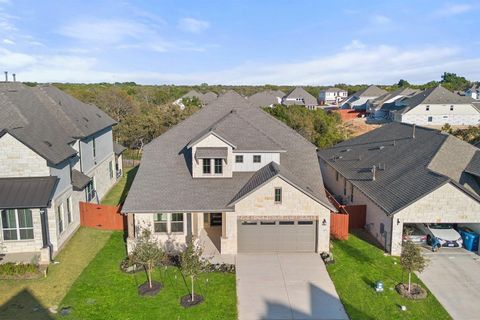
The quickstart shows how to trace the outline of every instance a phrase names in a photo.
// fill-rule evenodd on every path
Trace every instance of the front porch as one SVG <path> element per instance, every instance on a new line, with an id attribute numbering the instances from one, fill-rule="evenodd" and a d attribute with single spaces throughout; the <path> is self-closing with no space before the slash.
<path id="1" fill-rule="evenodd" d="M 225 213 L 197 213 L 191 216 L 194 221 L 193 225 L 197 227 L 196 234 L 204 249 L 204 255 L 209 258 L 211 263 L 222 263 L 235 264 L 235 254 L 225 254 L 224 247 L 222 251 L 222 243 L 226 238 L 226 234 Z"/>

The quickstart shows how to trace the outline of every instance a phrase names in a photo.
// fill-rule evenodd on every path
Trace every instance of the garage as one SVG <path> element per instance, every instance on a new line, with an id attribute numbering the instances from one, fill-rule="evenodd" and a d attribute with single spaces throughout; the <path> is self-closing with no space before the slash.
<path id="1" fill-rule="evenodd" d="M 238 253 L 273 252 L 315 252 L 316 234 L 316 222 L 312 220 L 296 221 L 243 221 L 239 220 L 237 224 L 238 228 Z"/>

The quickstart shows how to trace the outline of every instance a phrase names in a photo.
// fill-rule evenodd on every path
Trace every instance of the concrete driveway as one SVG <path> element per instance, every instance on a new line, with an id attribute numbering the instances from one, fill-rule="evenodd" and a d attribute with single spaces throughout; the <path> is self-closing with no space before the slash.
<path id="1" fill-rule="evenodd" d="M 424 254 L 430 261 L 428 266 L 425 271 L 418 275 L 424 283 L 454 319 L 468 320 L 471 319 L 479 319 L 480 313 L 480 265 L 479 256 L 463 249 L 449 249 L 445 248 L 436 253 L 429 252 Z"/>
<path id="2" fill-rule="evenodd" d="M 349 319 L 340 301 L 333 284 L 319 255 L 315 254 L 290 254 L 238 254 L 236 270 L 239 320 L 275 319 Z"/>

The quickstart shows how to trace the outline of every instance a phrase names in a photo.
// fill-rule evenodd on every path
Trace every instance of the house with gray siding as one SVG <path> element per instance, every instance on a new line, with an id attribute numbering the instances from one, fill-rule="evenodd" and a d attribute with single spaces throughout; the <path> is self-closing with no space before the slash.
<path id="1" fill-rule="evenodd" d="M 155 239 L 172 250 L 180 250 L 188 237 L 196 237 L 204 247 L 206 254 L 215 257 L 233 257 L 240 252 L 320 252 L 329 250 L 330 212 L 334 209 L 326 197 L 321 174 L 316 155 L 316 147 L 296 132 L 231 90 L 145 146 L 141 164 L 121 212 L 128 215 L 128 233 L 127 246 L 130 251 L 134 242 L 143 229 L 150 229 Z"/>
<path id="2" fill-rule="evenodd" d="M 85 104 L 50 85 L 41 85 L 30 87 L 20 83 L 0 83 L 0 109 L 2 113 L 0 120 L 0 231 L 0 263 L 8 261 L 37 261 L 45 264 L 51 261 L 80 226 L 79 201 L 98 202 L 117 180 L 116 164 L 112 136 L 112 127 L 116 122 L 95 106 Z"/>
<path id="3" fill-rule="evenodd" d="M 356 92 L 341 103 L 341 109 L 354 109 L 360 111 L 366 111 L 368 102 L 376 99 L 379 97 L 388 93 L 387 91 L 378 87 L 374 85 L 372 85 L 364 89 Z"/>
<path id="4" fill-rule="evenodd" d="M 437 130 L 408 124 L 392 122 L 363 135 L 318 152 L 320 166 L 326 188 L 345 205 L 366 205 L 366 228 L 389 253 L 400 256 L 402 244 L 404 226 L 409 224 L 426 223 L 448 223 L 477 226 L 480 222 L 480 149 L 455 137 Z"/>

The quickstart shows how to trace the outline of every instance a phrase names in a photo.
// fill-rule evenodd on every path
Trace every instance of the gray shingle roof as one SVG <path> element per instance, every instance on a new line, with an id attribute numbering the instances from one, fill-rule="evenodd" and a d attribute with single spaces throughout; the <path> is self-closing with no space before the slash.
<path id="1" fill-rule="evenodd" d="M 201 99 L 201 100 L 204 104 L 208 104 L 212 102 L 217 99 L 218 95 L 216 93 L 210 92 L 206 92 Z"/>
<path id="2" fill-rule="evenodd" d="M 388 214 L 393 214 L 444 184 L 451 182 L 473 197 L 478 198 L 478 185 L 464 171 L 478 149 L 456 138 L 432 129 L 420 127 L 415 127 L 415 138 L 412 138 L 413 129 L 412 125 L 394 122 L 350 140 L 341 143 L 331 148 L 319 151 L 319 157 L 332 166 L 377 204 Z M 374 164 L 377 168 L 375 181 L 372 180 L 372 168 Z"/>
<path id="3" fill-rule="evenodd" d="M 480 151 L 476 151 L 470 162 L 465 170 L 466 172 L 471 174 L 475 176 L 480 178 Z"/>
<path id="4" fill-rule="evenodd" d="M 398 96 L 400 98 L 399 99 L 403 97 L 410 97 L 418 93 L 420 90 L 409 88 L 401 88 L 392 92 L 386 93 L 373 100 L 372 103 L 373 107 L 378 110 L 378 109 L 382 108 L 384 111 L 383 106 L 385 102 Z"/>
<path id="5" fill-rule="evenodd" d="M 304 106 L 305 105 L 318 105 L 318 102 L 316 98 L 305 90 L 304 88 L 300 87 L 296 87 L 296 88 L 286 95 L 285 98 L 294 99 L 299 98 L 303 99 Z M 288 105 L 290 105 L 301 104 L 297 101 L 292 101 L 284 100 L 283 104 Z"/>
<path id="6" fill-rule="evenodd" d="M 90 177 L 75 169 L 72 169 L 71 176 L 71 183 L 75 191 L 79 191 L 83 190 L 86 186 L 92 179 Z"/>
<path id="7" fill-rule="evenodd" d="M 50 202 L 53 196 L 54 190 L 57 184 L 58 178 L 54 176 L 48 176 L 44 177 L 30 177 L 8 178 L 0 178 L 0 209 L 23 208 L 45 208 L 50 206 Z"/>
<path id="8" fill-rule="evenodd" d="M 85 104 L 62 92 L 58 89 L 48 85 L 44 86 L 29 87 L 19 83 L 0 83 L 0 109 L 2 113 L 0 120 L 0 131 L 4 130 L 36 152 L 51 163 L 56 164 L 76 154 L 76 152 L 69 144 L 77 138 L 85 137 L 112 125 L 116 122 L 96 107 Z"/>
<path id="9" fill-rule="evenodd" d="M 378 97 L 384 94 L 389 93 L 387 91 L 378 87 L 374 85 L 372 85 L 367 88 L 356 92 L 352 95 L 359 98 L 360 97 Z"/>
<path id="10" fill-rule="evenodd" d="M 281 99 L 285 94 L 282 92 L 280 92 L 269 90 L 265 91 L 264 91 L 256 93 L 247 98 L 252 105 L 259 107 L 264 107 L 269 106 L 275 104 L 279 104 L 279 98 Z"/>
<path id="11" fill-rule="evenodd" d="M 228 119 L 227 124 L 220 133 L 235 141 L 239 148 L 252 148 L 244 142 L 251 141 L 250 135 L 260 137 L 265 136 L 287 152 L 281 153 L 281 166 L 293 174 L 302 188 L 310 191 L 317 199 L 321 199 L 326 206 L 330 205 L 325 195 L 323 183 L 316 155 L 316 148 L 295 131 L 258 108 L 253 106 L 244 98 L 234 92 L 229 91 L 207 106 L 169 130 L 146 146 L 138 172 L 123 207 L 122 212 L 163 212 L 182 211 L 186 212 L 199 211 L 229 211 L 228 205 L 235 196 L 254 174 L 254 172 L 233 172 L 233 178 L 203 179 L 193 179 L 190 171 L 191 153 L 186 146 L 203 132 L 222 119 Z M 248 124 L 248 129 L 240 130 L 235 126 L 235 122 Z"/>
<path id="12" fill-rule="evenodd" d="M 472 104 L 475 100 L 469 97 L 465 96 L 461 96 L 450 91 L 439 85 L 435 87 L 429 88 L 419 93 L 408 99 L 406 108 L 402 109 L 401 113 L 405 113 L 412 109 L 418 105 L 423 104 Z"/>

